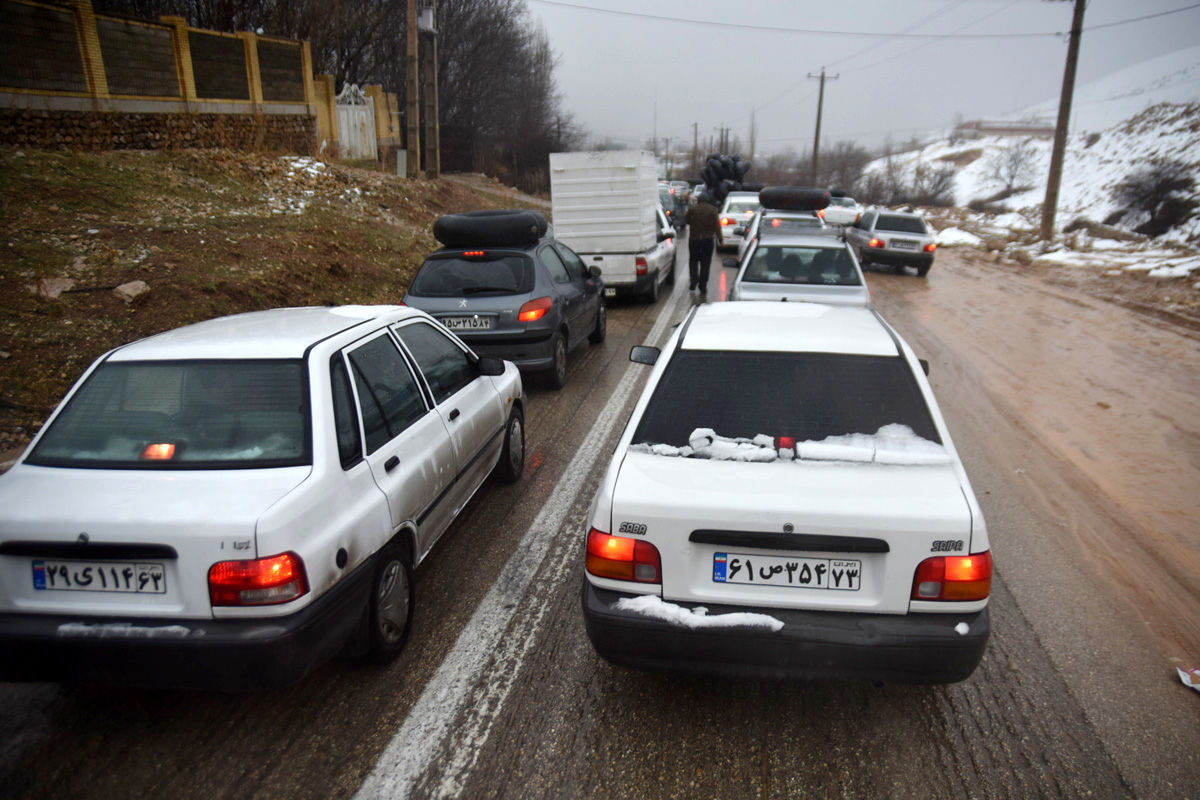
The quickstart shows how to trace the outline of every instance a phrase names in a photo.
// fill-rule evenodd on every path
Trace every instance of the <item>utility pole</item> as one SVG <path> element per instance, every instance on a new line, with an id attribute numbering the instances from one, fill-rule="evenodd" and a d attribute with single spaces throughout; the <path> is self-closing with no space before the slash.
<path id="1" fill-rule="evenodd" d="M 435 0 L 425 0 L 425 7 L 418 26 L 419 32 L 426 34 L 425 63 L 425 161 L 426 175 L 431 178 L 440 177 L 440 139 L 438 97 L 437 31 L 435 21 Z"/>
<path id="2" fill-rule="evenodd" d="M 1048 240 L 1053 237 L 1058 199 L 1071 109 L 1084 12 L 1086 4 L 1085 0 L 1074 0 L 1074 10 L 1067 55 L 1046 191 L 1043 206 L 1040 233 L 1041 240 Z"/>
<path id="3" fill-rule="evenodd" d="M 698 123 L 693 121 L 693 144 L 690 167 L 690 171 L 692 178 L 698 174 Z"/>
<path id="4" fill-rule="evenodd" d="M 407 32 L 406 58 L 407 132 L 406 144 L 408 159 L 408 177 L 415 178 L 420 177 L 420 91 L 419 68 L 419 42 L 417 0 L 407 0 L 407 17 L 406 22 Z"/>
<path id="5" fill-rule="evenodd" d="M 819 76 L 809 73 L 808 78 L 812 79 L 819 78 L 820 82 L 818 106 L 811 169 L 811 181 L 814 185 L 817 181 L 819 157 L 819 146 L 823 107 L 823 99 L 825 83 L 827 79 L 825 68 L 823 66 Z M 840 75 L 828 76 L 828 80 L 836 80 Z"/>
<path id="6" fill-rule="evenodd" d="M 665 170 L 666 178 L 669 182 L 671 178 L 671 165 L 670 137 L 666 137 L 665 140 L 664 150 L 665 162 Z"/>

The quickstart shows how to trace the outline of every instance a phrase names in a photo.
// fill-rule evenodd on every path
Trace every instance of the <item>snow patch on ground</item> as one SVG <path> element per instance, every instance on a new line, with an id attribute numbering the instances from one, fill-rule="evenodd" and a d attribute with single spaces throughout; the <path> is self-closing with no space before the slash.
<path id="1" fill-rule="evenodd" d="M 940 246 L 956 246 L 961 245 L 977 247 L 983 245 L 983 240 L 979 237 L 967 231 L 962 230 L 958 228 L 948 228 L 938 233 L 936 237 L 936 243 Z"/>
<path id="2" fill-rule="evenodd" d="M 783 622 L 766 614 L 739 612 L 709 616 L 705 607 L 688 608 L 664 601 L 656 595 L 643 595 L 635 598 L 620 598 L 614 605 L 615 610 L 635 613 L 691 629 L 744 628 L 757 628 L 777 632 L 785 626 Z"/>

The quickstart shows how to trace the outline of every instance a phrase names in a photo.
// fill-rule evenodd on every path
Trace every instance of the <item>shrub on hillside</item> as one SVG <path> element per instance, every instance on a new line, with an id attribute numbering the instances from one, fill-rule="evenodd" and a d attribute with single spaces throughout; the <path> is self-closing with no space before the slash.
<path id="1" fill-rule="evenodd" d="M 1113 187 L 1111 194 L 1113 200 L 1129 213 L 1135 213 L 1145 220 L 1135 230 L 1151 237 L 1158 236 L 1183 223 L 1195 214 L 1198 204 L 1194 194 L 1196 183 L 1189 165 L 1175 160 L 1158 159 L 1129 173 L 1122 182 Z"/>

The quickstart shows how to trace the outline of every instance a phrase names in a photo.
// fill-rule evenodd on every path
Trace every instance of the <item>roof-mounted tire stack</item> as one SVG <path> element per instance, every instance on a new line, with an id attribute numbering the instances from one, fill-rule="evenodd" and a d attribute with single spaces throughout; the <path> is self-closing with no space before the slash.
<path id="1" fill-rule="evenodd" d="M 520 209 L 497 209 L 472 211 L 443 215 L 433 223 L 433 236 L 444 246 L 454 248 L 479 247 L 506 247 L 536 244 L 548 231 L 548 223 L 544 216 L 536 211 Z"/>

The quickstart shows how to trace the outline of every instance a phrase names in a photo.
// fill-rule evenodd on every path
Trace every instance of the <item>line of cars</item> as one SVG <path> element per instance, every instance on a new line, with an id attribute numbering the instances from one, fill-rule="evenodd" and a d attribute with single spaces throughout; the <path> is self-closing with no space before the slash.
<path id="1" fill-rule="evenodd" d="M 446 215 L 435 230 L 445 246 L 425 259 L 402 306 L 282 309 L 210 320 L 117 348 L 98 359 L 69 392 L 0 487 L 0 679 L 90 681 L 244 690 L 292 683 L 332 656 L 349 651 L 386 663 L 405 647 L 414 613 L 413 572 L 490 474 L 515 482 L 524 468 L 526 395 L 520 370 L 545 370 L 552 387 L 563 385 L 568 351 L 606 337 L 603 275 L 551 237 L 540 214 L 510 211 Z M 602 657 L 630 667 L 767 676 L 952 681 L 969 676 L 987 643 L 991 561 L 985 524 L 921 367 L 911 350 L 873 309 L 852 250 L 837 237 L 768 232 L 772 215 L 763 214 L 735 281 L 736 300 L 757 300 L 694 308 L 664 349 L 634 348 L 632 359 L 655 366 L 595 497 L 584 542 L 583 612 L 588 635 Z"/>
<path id="2" fill-rule="evenodd" d="M 980 662 L 991 630 L 987 608 L 993 566 L 986 524 L 926 377 L 928 367 L 873 308 L 852 245 L 810 219 L 830 201 L 823 191 L 763 191 L 745 242 L 740 261 L 729 299 L 739 301 L 694 307 L 663 348 L 634 347 L 630 360 L 653 367 L 602 481 L 589 514 L 581 604 L 588 636 L 598 654 L 617 665 L 635 669 L 751 677 L 951 682 L 968 678 Z M 783 227 L 803 218 L 800 232 Z"/>

